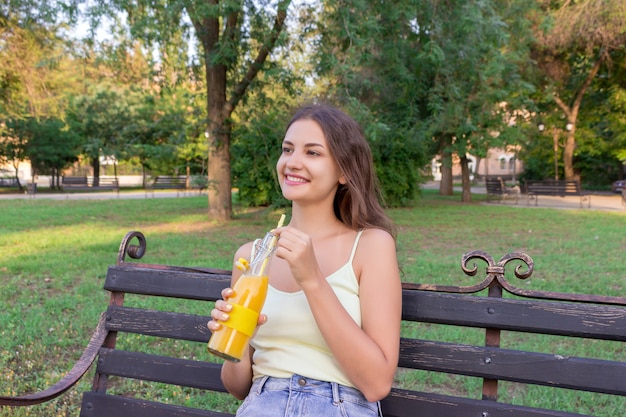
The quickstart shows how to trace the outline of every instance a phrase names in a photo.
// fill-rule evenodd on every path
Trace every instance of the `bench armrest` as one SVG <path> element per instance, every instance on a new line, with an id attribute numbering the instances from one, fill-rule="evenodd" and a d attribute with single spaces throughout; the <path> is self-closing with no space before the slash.
<path id="1" fill-rule="evenodd" d="M 46 402 L 59 396 L 74 386 L 88 370 L 96 357 L 108 333 L 105 327 L 104 313 L 102 313 L 96 329 L 93 334 L 86 348 L 81 356 L 68 373 L 54 385 L 44 390 L 39 392 L 14 396 L 0 396 L 0 406 L 30 406 Z"/>

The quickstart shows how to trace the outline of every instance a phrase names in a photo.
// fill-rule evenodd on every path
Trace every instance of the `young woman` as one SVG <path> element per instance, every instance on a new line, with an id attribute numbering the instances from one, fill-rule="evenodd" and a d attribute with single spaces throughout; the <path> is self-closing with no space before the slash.
<path id="1" fill-rule="evenodd" d="M 289 224 L 274 231 L 278 238 L 274 257 L 271 261 L 268 294 L 256 332 L 250 343 L 248 355 L 239 363 L 224 362 L 221 379 L 231 394 L 244 401 L 236 415 L 241 417 L 312 416 L 381 416 L 379 401 L 390 392 L 398 360 L 401 313 L 401 289 L 393 226 L 379 203 L 379 191 L 370 149 L 359 125 L 342 111 L 328 105 L 310 105 L 300 109 L 288 125 L 282 145 L 282 153 L 276 166 L 282 193 L 293 205 Z M 232 307 L 227 303 L 233 289 L 227 288 L 211 313 L 210 330 L 218 330 Z M 252 242 L 237 250 L 235 259 L 250 257 Z M 233 268 L 233 284 L 242 273 Z"/>

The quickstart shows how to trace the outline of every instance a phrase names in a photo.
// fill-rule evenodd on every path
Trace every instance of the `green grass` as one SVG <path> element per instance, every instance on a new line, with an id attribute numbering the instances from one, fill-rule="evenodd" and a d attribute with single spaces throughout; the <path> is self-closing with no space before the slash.
<path id="1" fill-rule="evenodd" d="M 77 200 L 0 200 L 0 207 L 0 375 L 0 394 L 9 395 L 44 389 L 57 381 L 80 355 L 108 301 L 108 295 L 102 288 L 107 266 L 115 263 L 120 241 L 129 230 L 140 230 L 146 235 L 148 246 L 145 262 L 230 268 L 235 249 L 242 243 L 262 234 L 276 221 L 277 213 L 266 209 L 236 212 L 235 221 L 224 224 L 208 220 L 206 196 L 189 198 L 85 201 Z M 535 270 L 531 278 L 521 282 L 508 278 L 518 286 L 529 289 L 624 296 L 626 281 L 623 259 L 626 248 L 626 213 L 585 210 L 562 210 L 479 204 L 482 196 L 475 196 L 476 203 L 461 205 L 459 195 L 442 197 L 427 189 L 415 207 L 388 211 L 399 227 L 398 254 L 405 281 L 472 285 L 482 278 L 465 276 L 460 269 L 460 259 L 465 252 L 476 249 L 485 250 L 496 260 L 510 251 L 524 251 L 534 258 Z M 555 407 L 607 417 L 626 414 L 623 398 L 612 396 L 503 384 L 501 398 L 517 403 L 550 408 Z M 579 355 L 625 358 L 625 344 L 571 342 L 564 338 L 531 338 L 515 333 L 502 336 L 504 346 L 547 352 L 574 352 Z M 157 398 L 174 403 L 234 410 L 238 403 L 227 396 L 204 396 L 193 391 L 154 384 L 142 384 L 140 388 L 113 384 L 118 392 L 143 391 L 148 398 Z M 473 378 L 443 376 L 420 372 L 400 372 L 398 376 L 398 385 L 480 397 L 480 383 Z M 81 392 L 89 388 L 91 379 L 89 374 L 79 387 L 47 405 L 18 409 L 0 409 L 0 416 L 76 416 Z M 446 340 L 482 343 L 482 333 L 445 326 L 406 325 L 404 334 L 434 337 Z M 210 360 L 201 344 L 163 347 L 158 340 L 129 337 L 119 343 L 131 347 L 140 345 L 151 351 L 171 349 L 201 360 Z M 128 299 L 136 304 L 207 315 L 209 308 L 205 303 L 192 302 L 182 305 L 171 300 Z"/>

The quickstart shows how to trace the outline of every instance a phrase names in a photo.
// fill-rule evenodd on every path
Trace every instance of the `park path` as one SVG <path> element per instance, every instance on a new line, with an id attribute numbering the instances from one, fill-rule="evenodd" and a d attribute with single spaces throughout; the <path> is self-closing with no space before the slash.
<path id="1" fill-rule="evenodd" d="M 102 192 L 76 193 L 39 193 L 34 196 L 16 193 L 8 194 L 0 194 L 0 200 L 7 199 L 23 199 L 40 200 L 44 199 L 65 200 L 84 200 L 117 199 L 171 198 L 197 196 L 197 191 L 183 193 L 164 190 L 146 193 L 142 191 L 132 192 L 122 192 L 118 194 L 112 191 Z M 527 201 L 525 195 L 521 195 L 517 203 L 511 200 L 507 200 L 503 202 L 492 202 L 483 204 L 497 204 L 523 208 L 540 208 L 581 209 L 579 197 L 573 196 L 564 197 L 540 196 L 536 206 L 534 200 Z M 593 193 L 591 197 L 591 210 L 597 210 L 626 212 L 626 207 L 622 203 L 621 195 L 608 193 Z M 478 185 L 471 188 L 472 194 L 485 194 L 485 186 Z M 421 186 L 428 189 L 438 189 L 440 183 L 432 181 Z M 461 187 L 454 187 L 454 192 L 461 192 Z M 587 210 L 587 202 L 584 202 L 582 209 Z"/>
<path id="2" fill-rule="evenodd" d="M 545 207 L 564 209 L 572 209 L 614 211 L 618 211 L 626 213 L 626 207 L 622 203 L 622 199 L 621 195 L 607 192 L 599 192 L 591 194 L 591 207 L 587 208 L 587 201 L 583 201 L 583 208 L 580 207 L 580 198 L 576 196 L 568 196 L 564 197 L 552 196 L 540 196 L 536 206 L 534 198 L 527 202 L 526 195 L 521 194 L 517 204 L 512 200 L 506 200 L 503 202 L 486 202 L 483 204 L 497 204 L 523 208 L 547 208 Z M 471 194 L 486 194 L 485 187 L 481 185 L 471 187 Z M 439 189 L 439 182 L 432 181 L 423 185 L 423 188 L 435 189 Z M 454 191 L 460 193 L 462 190 L 460 186 L 455 186 Z"/>
<path id="3" fill-rule="evenodd" d="M 15 193 L 0 194 L 0 200 L 7 199 L 22 199 L 41 200 L 45 199 L 60 200 L 82 200 L 121 199 L 133 199 L 156 198 L 169 198 L 199 196 L 197 191 L 180 192 L 163 190 L 153 192 L 136 191 L 130 192 L 121 192 L 118 194 L 112 191 L 100 192 L 68 193 L 38 193 L 34 195 Z"/>

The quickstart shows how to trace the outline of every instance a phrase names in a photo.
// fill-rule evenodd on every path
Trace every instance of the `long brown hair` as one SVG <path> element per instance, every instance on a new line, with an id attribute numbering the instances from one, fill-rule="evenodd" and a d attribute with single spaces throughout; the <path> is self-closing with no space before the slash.
<path id="1" fill-rule="evenodd" d="M 395 229 L 393 223 L 386 214 L 381 204 L 382 198 L 378 181 L 375 172 L 371 150 L 360 125 L 353 119 L 345 113 L 337 108 L 327 104 L 311 104 L 299 108 L 287 126 L 286 130 L 295 122 L 302 119 L 315 121 L 321 127 L 329 146 L 331 153 L 347 180 L 346 184 L 339 184 L 334 200 L 334 208 L 335 214 L 339 220 L 356 230 L 375 227 L 385 230 L 395 237 Z"/>

